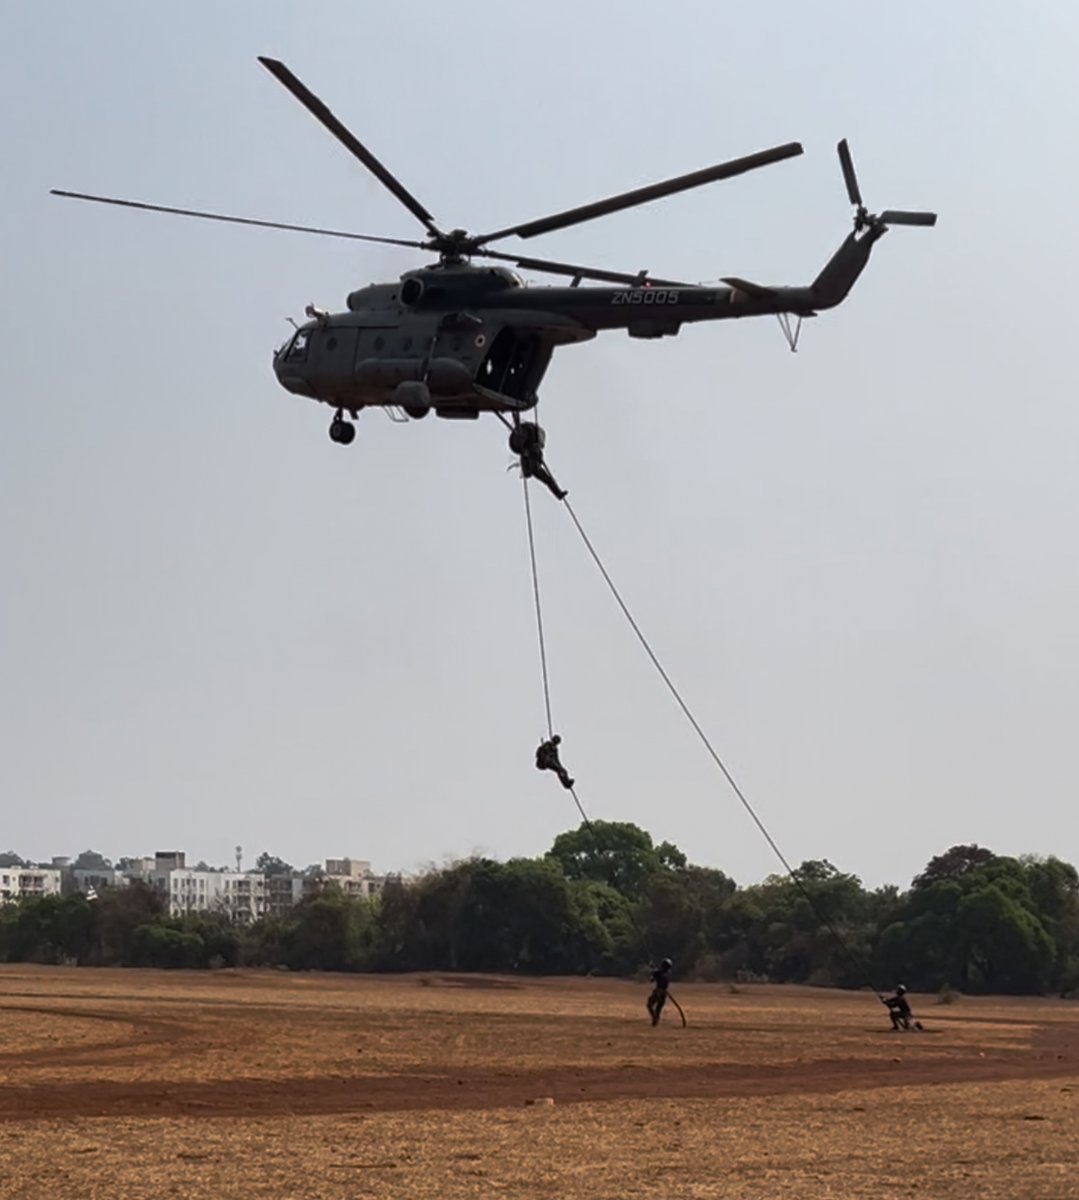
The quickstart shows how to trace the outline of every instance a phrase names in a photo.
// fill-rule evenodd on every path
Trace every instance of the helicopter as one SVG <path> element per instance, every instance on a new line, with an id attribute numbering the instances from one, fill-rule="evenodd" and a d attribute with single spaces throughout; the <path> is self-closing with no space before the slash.
<path id="1" fill-rule="evenodd" d="M 371 235 L 172 207 L 55 189 L 53 195 L 129 208 L 420 250 L 437 254 L 437 262 L 405 272 L 396 283 L 375 283 L 348 294 L 345 312 L 329 313 L 307 305 L 307 318 L 273 355 L 273 371 L 284 390 L 334 408 L 329 434 L 334 443 L 351 444 L 359 411 L 379 406 L 407 419 L 421 419 L 433 411 L 440 418 L 473 420 L 490 411 L 511 427 L 510 446 L 518 454 L 523 444 L 521 415 L 537 406 L 540 385 L 556 348 L 593 339 L 599 332 L 623 328 L 632 338 L 649 339 L 677 335 L 684 323 L 773 315 L 783 320 L 807 318 L 842 303 L 867 263 L 874 243 L 893 225 L 933 226 L 936 213 L 893 210 L 872 214 L 865 208 L 846 139 L 837 148 L 848 197 L 855 209 L 853 230 L 808 286 L 768 286 L 732 276 L 721 279 L 722 286 L 705 286 L 651 276 L 648 270 L 624 273 L 498 251 L 490 244 L 511 237 L 529 239 L 801 155 L 801 143 L 791 142 L 543 217 L 478 235 L 457 227 L 444 232 L 428 210 L 282 62 L 261 55 L 258 60 L 425 227 L 425 241 Z M 518 270 L 568 277 L 569 285 L 526 286 Z M 538 426 L 528 422 L 533 444 L 544 436 Z M 476 265 L 476 259 L 513 265 Z"/>

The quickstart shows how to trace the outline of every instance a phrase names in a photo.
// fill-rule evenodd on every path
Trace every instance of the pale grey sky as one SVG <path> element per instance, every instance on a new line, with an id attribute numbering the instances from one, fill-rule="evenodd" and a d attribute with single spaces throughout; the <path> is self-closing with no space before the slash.
<path id="1" fill-rule="evenodd" d="M 396 870 L 480 849 L 499 856 L 540 853 L 577 816 L 568 795 L 531 765 L 543 718 L 520 488 L 498 423 L 396 425 L 366 412 L 351 449 L 327 440 L 328 411 L 278 388 L 269 356 L 308 301 L 339 310 L 348 291 L 424 262 L 414 253 L 81 205 L 47 196 L 50 186 L 410 238 L 419 227 L 254 60 L 281 57 L 448 226 L 493 228 L 792 139 L 805 143 L 804 158 L 537 240 L 528 252 L 703 280 L 733 273 L 772 283 L 807 283 L 850 228 L 834 143 L 847 135 L 870 206 L 938 209 L 937 229 L 893 229 L 846 304 L 808 324 L 793 356 L 772 320 L 698 326 L 658 343 L 612 334 L 558 353 L 541 395 L 551 461 L 646 633 L 789 858 L 826 857 L 870 882 L 907 882 L 931 855 L 958 841 L 1079 859 L 1072 753 L 1079 709 L 1078 409 L 1070 282 L 1078 275 L 1076 5 L 916 2 L 879 11 L 862 3 L 418 3 L 52 3 L 8 5 L 0 65 L 4 155 L 0 303 L 8 352 L 0 465 L 2 558 L 0 844 L 36 858 L 93 847 L 115 856 L 175 847 L 223 863 L 236 843 L 306 862 L 341 852 Z M 592 815 L 634 821 L 748 883 L 777 863 L 666 695 L 553 499 L 535 495 L 556 724 Z"/>

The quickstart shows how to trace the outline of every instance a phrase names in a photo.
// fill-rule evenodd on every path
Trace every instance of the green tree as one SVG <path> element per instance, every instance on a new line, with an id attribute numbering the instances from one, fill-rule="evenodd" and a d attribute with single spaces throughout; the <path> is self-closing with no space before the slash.
<path id="1" fill-rule="evenodd" d="M 272 855 L 264 851 L 256 858 L 255 869 L 266 876 L 290 874 L 294 870 L 293 866 L 281 858 Z"/>
<path id="2" fill-rule="evenodd" d="M 238 952 L 239 962 L 248 966 L 270 966 L 285 965 L 287 960 L 287 948 L 291 945 L 298 922 L 293 913 L 287 915 L 262 918 L 249 926 L 243 927 L 238 931 Z"/>
<path id="3" fill-rule="evenodd" d="M 573 973 L 611 970 L 623 952 L 629 906 L 624 897 L 603 885 L 567 880 L 557 863 L 548 859 L 518 859 L 502 864 L 486 858 L 473 858 L 425 875 L 410 886 L 388 885 L 378 900 L 375 917 L 374 960 L 383 970 L 425 969 Z"/>
<path id="4" fill-rule="evenodd" d="M 0 961 L 28 961 L 54 964 L 74 960 L 78 963 L 89 962 L 95 937 L 95 913 L 84 897 L 77 893 L 67 896 L 50 895 L 25 897 L 16 904 L 0 907 Z"/>
<path id="5" fill-rule="evenodd" d="M 362 968 L 367 962 L 373 920 L 369 903 L 365 899 L 348 897 L 337 888 L 331 886 L 304 900 L 295 909 L 295 920 L 288 926 L 283 945 L 284 961 L 292 970 L 309 970 L 354 971 Z"/>
<path id="6" fill-rule="evenodd" d="M 206 966 L 205 946 L 201 935 L 163 922 L 153 922 L 137 926 L 132 932 L 129 955 L 130 965 L 174 969 Z"/>
<path id="7" fill-rule="evenodd" d="M 753 946 L 752 969 L 778 981 L 801 982 L 857 987 L 866 983 L 874 931 L 869 918 L 869 898 L 858 877 L 841 872 L 827 860 L 808 860 L 796 868 L 797 882 L 788 876 L 774 875 L 745 892 L 760 914 L 760 923 L 749 932 Z"/>
<path id="8" fill-rule="evenodd" d="M 721 871 L 695 866 L 675 871 L 660 871 L 651 876 L 646 885 L 645 897 L 638 911 L 647 956 L 653 961 L 668 955 L 677 965 L 680 973 L 691 973 L 704 956 L 717 954 L 724 920 L 724 908 L 737 889 L 735 883 Z"/>
<path id="9" fill-rule="evenodd" d="M 133 881 L 128 885 L 104 890 L 94 904 L 97 935 L 94 956 L 97 965 L 133 963 L 134 932 L 139 927 L 165 917 L 166 903 L 161 893 L 142 881 Z"/>
<path id="10" fill-rule="evenodd" d="M 603 933 L 594 937 L 594 971 L 603 974 L 632 973 L 649 961 L 649 952 L 642 939 L 641 928 L 635 916 L 633 903 L 624 895 L 606 884 L 588 880 L 572 880 L 569 886 L 586 924 L 597 923 Z"/>
<path id="11" fill-rule="evenodd" d="M 470 934 L 461 947 L 462 965 L 468 968 L 494 970 L 507 969 L 546 974 L 589 972 L 611 951 L 611 942 L 596 922 L 589 920 L 591 895 L 586 891 L 578 895 L 557 864 L 549 860 L 516 859 L 504 864 L 481 863 L 471 870 L 462 906 L 462 917 Z"/>
<path id="12" fill-rule="evenodd" d="M 375 903 L 373 945 L 373 965 L 382 970 L 417 970 L 429 965 L 421 958 L 421 948 L 417 943 L 419 939 L 419 920 L 418 911 L 420 894 L 425 882 L 421 879 L 413 886 L 407 886 L 398 880 L 387 881 Z"/>
<path id="13" fill-rule="evenodd" d="M 0 868 L 21 867 L 30 866 L 29 862 L 13 851 L 0 852 Z"/>
<path id="14" fill-rule="evenodd" d="M 957 930 L 967 962 L 967 984 L 981 990 L 999 993 L 1041 993 L 1048 983 L 1055 961 L 1054 947 L 1051 939 L 1036 916 L 1010 896 L 996 883 L 970 891 L 960 900 L 957 912 Z"/>
<path id="15" fill-rule="evenodd" d="M 590 880 L 606 884 L 628 897 L 636 899 L 641 897 L 648 881 L 656 874 L 685 867 L 686 858 L 678 848 L 667 842 L 655 846 L 650 835 L 635 824 L 627 822 L 611 822 L 598 820 L 558 835 L 546 856 L 558 864 L 567 878 L 573 880 Z"/>
<path id="16" fill-rule="evenodd" d="M 238 965 L 242 957 L 245 939 L 243 927 L 232 921 L 225 912 L 194 912 L 177 919 L 174 926 L 183 932 L 198 935 L 202 944 L 202 960 L 198 966 L 211 964 L 229 967 Z"/>
<path id="17" fill-rule="evenodd" d="M 992 852 L 975 844 L 954 846 L 930 860 L 923 872 L 912 881 L 912 889 L 916 891 L 929 887 L 938 882 L 959 879 L 993 861 L 996 857 Z"/>
<path id="18" fill-rule="evenodd" d="M 1026 855 L 1018 860 L 1026 878 L 1031 899 L 1036 910 L 1043 920 L 1063 927 L 1062 933 L 1071 928 L 1079 916 L 1079 874 L 1075 867 L 1053 856 L 1045 857 Z"/>
<path id="19" fill-rule="evenodd" d="M 1058 928 L 1052 913 L 1068 913 L 1069 871 L 1065 864 L 1046 866 L 995 855 L 970 847 L 957 847 L 933 860 L 892 913 L 892 920 L 881 930 L 876 955 L 881 968 L 917 987 L 935 990 L 947 983 L 966 991 L 1040 992 L 1060 977 L 1067 955 L 1050 933 Z M 1067 928 L 1066 918 L 1058 927 Z"/>

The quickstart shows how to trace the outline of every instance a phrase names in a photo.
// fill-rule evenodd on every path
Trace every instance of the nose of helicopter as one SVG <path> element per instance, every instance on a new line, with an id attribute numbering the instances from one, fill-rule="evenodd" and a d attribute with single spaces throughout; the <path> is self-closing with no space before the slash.
<path id="1" fill-rule="evenodd" d="M 306 374 L 308 339 L 310 331 L 306 328 L 301 328 L 282 346 L 273 353 L 273 369 L 279 384 L 290 393 L 314 399 L 314 392 Z"/>

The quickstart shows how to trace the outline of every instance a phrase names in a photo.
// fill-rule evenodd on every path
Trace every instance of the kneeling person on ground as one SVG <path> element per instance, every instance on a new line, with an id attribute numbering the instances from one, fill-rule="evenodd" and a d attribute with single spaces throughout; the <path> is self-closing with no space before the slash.
<path id="1" fill-rule="evenodd" d="M 901 984 L 896 987 L 894 995 L 889 997 L 881 997 L 882 1002 L 888 1007 L 893 1030 L 910 1030 L 913 1014 L 906 996 L 907 989 Z"/>

